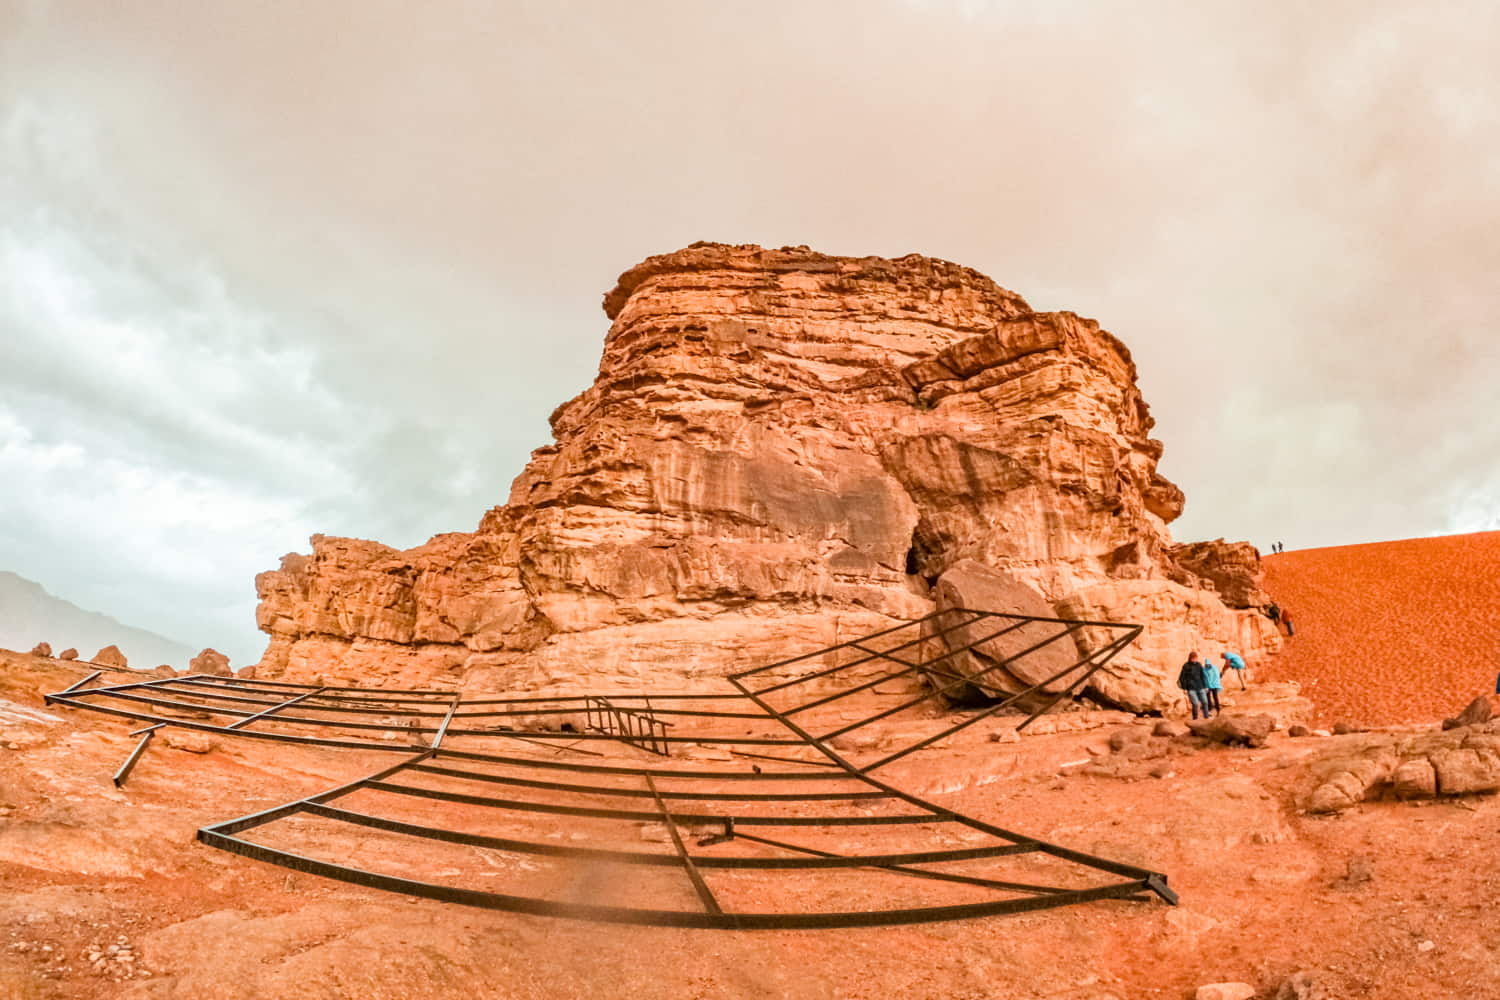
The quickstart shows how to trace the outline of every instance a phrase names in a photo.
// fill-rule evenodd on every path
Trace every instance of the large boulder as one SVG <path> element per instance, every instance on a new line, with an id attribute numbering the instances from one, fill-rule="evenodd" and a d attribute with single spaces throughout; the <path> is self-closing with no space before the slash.
<path id="1" fill-rule="evenodd" d="M 228 657 L 212 648 L 205 648 L 190 661 L 188 673 L 193 674 L 203 674 L 228 677 L 233 675 Z"/>
<path id="2" fill-rule="evenodd" d="M 31 651 L 31 655 L 45 657 L 51 658 L 53 654 L 52 648 L 49 643 L 44 641 L 38 643 Z"/>
<path id="3" fill-rule="evenodd" d="M 1264 746 L 1274 727 L 1274 721 L 1268 714 L 1245 715 L 1217 714 L 1207 719 L 1191 721 L 1187 723 L 1190 730 L 1197 735 L 1229 746 L 1258 747 Z"/>
<path id="4" fill-rule="evenodd" d="M 1457 795 L 1500 791 L 1500 753 L 1492 747 L 1463 746 L 1437 752 L 1431 755 L 1430 760 L 1436 776 L 1437 793 L 1441 795 Z"/>
<path id="5" fill-rule="evenodd" d="M 940 577 L 933 593 L 939 611 L 945 612 L 929 623 L 928 630 L 950 652 L 928 673 L 934 685 L 945 691 L 949 701 L 960 703 L 980 698 L 1010 695 L 1039 685 L 1041 693 L 1052 694 L 1064 691 L 1083 670 L 1068 671 L 1080 657 L 1074 640 L 1066 634 L 1065 627 L 1052 622 L 1020 622 L 1008 619 L 983 619 L 966 625 L 961 610 L 993 612 L 1030 617 L 1055 618 L 1055 612 L 1038 593 L 1009 574 L 973 560 L 961 560 Z M 956 678 L 976 678 L 967 685 Z"/>
<path id="6" fill-rule="evenodd" d="M 1437 793 L 1436 771 L 1431 761 L 1425 757 L 1404 761 L 1397 766 L 1392 776 L 1392 788 L 1396 797 L 1402 799 L 1424 799 L 1434 797 Z"/>
<path id="7" fill-rule="evenodd" d="M 99 666 L 112 667 L 120 669 L 128 669 L 128 661 L 124 653 L 116 645 L 110 645 L 100 650 L 93 658 L 91 662 Z"/>
<path id="8" fill-rule="evenodd" d="M 79 653 L 77 649 L 71 647 L 64 650 L 58 655 L 58 659 L 69 661 L 78 659 Z"/>
<path id="9" fill-rule="evenodd" d="M 1399 758 L 1387 748 L 1380 747 L 1370 751 L 1338 757 L 1324 765 L 1323 781 L 1315 787 L 1307 803 L 1308 811 L 1314 813 L 1330 813 L 1344 810 L 1373 796 L 1378 788 L 1392 777 L 1400 763 Z"/>

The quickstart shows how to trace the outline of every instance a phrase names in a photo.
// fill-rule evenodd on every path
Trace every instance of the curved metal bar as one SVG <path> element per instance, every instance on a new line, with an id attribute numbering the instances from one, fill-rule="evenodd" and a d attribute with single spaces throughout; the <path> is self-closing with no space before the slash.
<path id="1" fill-rule="evenodd" d="M 872 776 L 869 771 L 945 738 L 1008 703 L 916 740 L 873 764 L 857 767 L 829 745 L 827 740 L 902 711 L 941 692 L 948 684 L 919 699 L 877 709 L 819 738 L 793 721 L 790 716 L 875 687 L 896 675 L 847 682 L 845 688 L 780 711 L 763 696 L 825 679 L 843 670 L 883 657 L 911 673 L 985 641 L 946 641 L 947 652 L 933 660 L 892 654 L 981 622 L 1005 624 L 986 640 L 1033 622 L 1060 623 L 1064 631 L 1003 660 L 995 669 L 1088 626 L 1115 631 L 1109 641 L 1033 691 L 1067 674 L 1080 673 L 1056 698 L 1066 697 L 1138 635 L 1140 626 L 951 609 L 727 678 L 738 693 L 545 696 L 466 700 L 455 690 L 385 690 L 192 675 L 87 689 L 96 674 L 46 699 L 55 703 L 151 723 L 131 763 L 155 730 L 163 725 L 312 746 L 392 751 L 404 758 L 374 774 L 307 797 L 201 829 L 200 841 L 249 857 L 356 884 L 489 909 L 614 923 L 733 929 L 879 926 L 1014 913 L 1105 898 L 1143 899 L 1149 893 L 1176 902 L 1163 874 L 1041 841 L 938 806 Z M 368 871 L 253 843 L 238 834 L 301 815 L 406 837 L 520 854 L 684 869 L 704 908 L 698 911 L 595 905 L 453 887 Z M 699 870 L 874 870 L 1017 896 L 953 905 L 855 911 L 734 913 L 723 910 Z M 413 823 L 335 806 L 332 801 L 362 791 L 408 796 L 459 806 L 608 821 L 665 824 L 675 850 L 661 853 L 518 839 Z M 560 753 L 549 741 L 616 740 L 661 753 L 681 743 L 799 747 L 825 759 L 781 761 L 824 770 L 717 770 L 585 763 L 451 748 L 461 738 L 520 739 Z M 989 840 L 980 846 L 848 854 L 737 831 L 743 827 L 790 827 L 825 831 L 927 829 L 953 823 Z M 1042 854 L 1085 870 L 1125 878 L 1107 885 L 1073 888 L 921 866 Z M 651 799 L 652 811 L 469 794 L 389 780 L 404 771 L 569 796 Z M 597 733 L 520 733 L 509 729 L 461 728 L 461 719 L 574 714 L 609 714 Z M 669 735 L 657 715 L 754 720 L 781 727 L 791 738 Z M 253 730 L 248 724 L 262 719 L 320 731 L 381 730 L 416 738 L 436 734 L 432 748 L 387 740 L 360 740 Z M 741 838 L 793 856 L 691 854 L 678 827 L 690 824 L 723 830 L 697 841 L 702 848 Z M 852 659 L 753 691 L 743 679 L 837 654 Z M 678 812 L 669 804 L 681 801 L 739 805 L 761 802 L 787 805 L 786 815 Z M 821 803 L 905 803 L 914 813 L 829 812 L 817 808 Z M 644 787 L 611 787 L 582 780 L 548 780 L 556 773 L 644 782 Z M 884 651 L 869 645 L 874 640 L 915 629 L 918 636 Z M 329 715 L 395 716 L 409 724 L 332 719 Z M 690 701 L 735 703 L 730 711 L 695 709 Z M 726 789 L 747 781 L 764 782 L 780 791 Z M 672 781 L 712 782 L 711 789 L 672 788 Z M 207 713 L 212 723 L 166 713 Z M 520 773 L 482 771 L 486 765 Z"/>
<path id="2" fill-rule="evenodd" d="M 1034 895 L 977 903 L 933 907 L 862 911 L 806 913 L 748 913 L 664 910 L 560 902 L 529 897 L 458 888 L 360 870 L 266 847 L 219 833 L 211 827 L 198 831 L 200 842 L 257 860 L 366 887 L 481 908 L 607 923 L 711 929 L 765 930 L 854 928 L 943 921 L 1031 911 L 1079 902 L 1141 897 L 1148 887 L 1138 880 L 1048 895 Z"/>

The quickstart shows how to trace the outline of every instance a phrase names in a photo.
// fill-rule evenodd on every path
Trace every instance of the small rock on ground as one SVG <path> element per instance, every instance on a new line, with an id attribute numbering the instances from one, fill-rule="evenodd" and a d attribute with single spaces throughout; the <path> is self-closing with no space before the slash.
<path id="1" fill-rule="evenodd" d="M 1227 982 L 1199 986 L 1195 994 L 1194 1000 L 1252 1000 L 1256 992 L 1255 988 L 1249 984 L 1238 982 Z"/>

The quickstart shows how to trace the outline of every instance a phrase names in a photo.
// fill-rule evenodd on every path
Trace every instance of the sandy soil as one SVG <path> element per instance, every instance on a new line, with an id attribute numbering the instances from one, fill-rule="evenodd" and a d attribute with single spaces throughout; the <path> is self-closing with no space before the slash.
<path id="1" fill-rule="evenodd" d="M 1265 557 L 1267 591 L 1292 614 L 1295 634 L 1264 671 L 1267 678 L 1297 680 L 1317 705 L 1319 722 L 1371 725 L 1425 721 L 1454 715 L 1478 694 L 1493 693 L 1500 668 L 1500 531 L 1474 534 L 1285 552 Z"/>
<path id="2" fill-rule="evenodd" d="M 1500 801 L 1482 797 L 1427 804 L 1372 803 L 1331 819 L 1301 815 L 1310 761 L 1353 745 L 1359 736 L 1293 740 L 1280 736 L 1256 752 L 1159 741 L 1148 758 L 1130 761 L 1108 752 L 1109 727 L 1045 734 L 997 745 L 972 729 L 952 747 L 912 755 L 892 778 L 913 791 L 1004 826 L 1168 872 L 1183 904 L 1108 902 L 1006 918 L 857 931 L 719 932 L 615 927 L 487 912 L 355 888 L 225 854 L 194 842 L 197 827 L 308 793 L 375 769 L 369 754 L 231 740 L 207 755 L 153 747 L 124 790 L 113 790 L 108 778 L 130 747 L 125 723 L 63 708 L 56 723 L 0 725 L 0 997 L 22 1000 L 245 1000 L 249 998 L 628 997 L 681 999 L 731 997 L 1125 1000 L 1190 997 L 1200 983 L 1244 980 L 1269 997 L 1290 973 L 1308 969 L 1332 998 L 1500 998 L 1500 877 L 1495 868 Z M 0 656 L 0 699 L 39 707 L 37 692 L 65 686 L 81 672 Z M 145 975 L 97 974 L 82 956 L 89 945 L 124 938 Z M 879 894 L 891 875 L 856 874 L 851 895 Z M 432 876 L 447 861 L 411 859 L 413 871 Z M 1253 691 L 1227 693 L 1232 708 L 1252 707 Z"/>

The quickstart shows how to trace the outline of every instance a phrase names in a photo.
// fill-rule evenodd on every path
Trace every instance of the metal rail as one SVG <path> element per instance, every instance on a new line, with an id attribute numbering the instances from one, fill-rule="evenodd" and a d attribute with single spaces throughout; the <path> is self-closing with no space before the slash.
<path id="1" fill-rule="evenodd" d="M 858 927 L 970 918 L 1112 898 L 1176 900 L 1162 874 L 1056 845 L 954 812 L 901 790 L 870 773 L 1018 704 L 1043 702 L 1022 726 L 1076 692 L 1139 634 L 1140 627 L 954 609 L 731 676 L 732 693 L 579 695 L 465 699 L 458 690 L 379 690 L 197 675 L 89 688 L 98 673 L 48 697 L 48 702 L 150 723 L 115 779 L 122 783 L 158 728 L 169 726 L 312 746 L 398 752 L 402 760 L 354 782 L 199 830 L 200 841 L 247 857 L 350 883 L 488 909 L 626 924 L 734 929 Z M 371 871 L 247 840 L 254 830 L 300 816 L 310 821 L 404 838 L 417 872 L 423 844 L 443 843 L 537 858 L 548 864 L 603 863 L 683 870 L 698 897 L 698 910 L 660 909 L 631 881 L 632 906 L 607 906 L 470 888 Z M 774 908 L 752 913 L 727 908 L 703 873 L 851 872 L 875 870 L 940 896 L 936 904 L 849 911 L 835 905 L 812 912 L 775 909 L 774 880 L 755 889 Z M 945 721 L 872 761 L 857 764 L 830 742 L 965 688 L 985 692 L 994 702 L 953 724 Z M 563 746 L 560 741 L 625 744 L 661 757 L 677 744 L 724 745 L 739 760 L 702 768 L 488 753 L 485 741 L 515 740 L 548 752 L 600 753 Z M 1045 648 L 1069 648 L 1084 628 L 1107 630 L 1106 638 L 1039 683 L 1005 694 L 1010 667 Z M 1040 854 L 1072 866 L 1071 884 L 1048 885 L 1004 868 L 1010 859 Z M 565 817 L 601 839 L 581 844 L 521 835 L 546 815 Z M 586 733 L 516 731 L 503 725 L 515 716 L 561 716 L 583 713 Z M 760 835 L 769 826 L 811 834 L 859 833 L 858 852 Z M 1035 623 L 1062 627 L 1010 655 L 986 654 L 986 644 Z M 612 848 L 610 841 L 638 841 L 639 824 L 662 824 L 671 843 L 669 852 Z M 738 724 L 741 732 L 677 732 L 660 716 Z M 895 697 L 878 693 L 880 684 L 921 674 L 929 689 Z M 777 745 L 812 751 L 812 758 L 778 757 L 755 751 Z M 953 826 L 980 843 L 956 849 L 939 831 Z M 819 709 L 838 711 L 836 727 L 814 736 Z M 884 662 L 894 666 L 870 680 L 867 669 L 840 684 L 847 671 Z M 955 659 L 971 650 L 986 658 L 966 675 Z M 934 869 L 952 863 L 983 864 L 983 872 Z M 432 739 L 424 748 L 392 738 L 400 734 Z M 484 785 L 505 787 L 505 797 L 476 794 Z M 487 718 L 502 726 L 482 729 L 463 720 Z M 618 808 L 648 798 L 653 809 Z M 943 893 L 980 896 L 945 903 Z M 358 794 L 355 809 L 334 802 Z M 717 849 L 742 844 L 739 854 Z"/>

